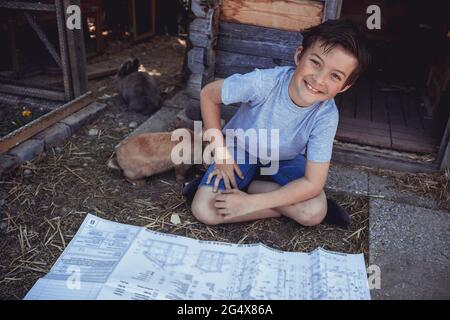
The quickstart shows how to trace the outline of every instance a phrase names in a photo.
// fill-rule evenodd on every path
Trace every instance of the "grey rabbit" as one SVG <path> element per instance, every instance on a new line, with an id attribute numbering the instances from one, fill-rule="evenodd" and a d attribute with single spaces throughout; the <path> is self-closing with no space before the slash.
<path id="1" fill-rule="evenodd" d="M 146 72 L 139 71 L 140 62 L 137 58 L 126 60 L 126 62 L 121 66 L 116 76 L 117 86 L 120 95 L 127 105 L 128 110 L 138 112 L 148 116 L 154 113 L 159 107 L 159 101 L 160 97 L 156 81 L 153 77 Z"/>

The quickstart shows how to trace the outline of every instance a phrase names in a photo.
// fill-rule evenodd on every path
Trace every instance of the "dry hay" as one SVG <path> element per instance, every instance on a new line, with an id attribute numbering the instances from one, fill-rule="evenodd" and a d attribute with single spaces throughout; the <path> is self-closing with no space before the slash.
<path id="1" fill-rule="evenodd" d="M 261 242 L 278 250 L 308 252 L 318 247 L 349 253 L 364 253 L 367 261 L 368 247 L 368 198 L 330 194 L 351 213 L 353 222 L 349 230 L 323 225 L 307 228 L 285 218 L 218 226 L 206 226 L 196 221 L 180 192 L 182 186 L 177 183 L 173 171 L 147 179 L 144 188 L 135 188 L 124 180 L 119 172 L 111 171 L 105 165 L 114 147 L 122 138 L 124 133 L 116 130 L 109 124 L 110 118 L 105 117 L 93 124 L 100 131 L 98 136 L 88 136 L 89 127 L 84 129 L 58 151 L 54 150 L 41 159 L 29 163 L 0 183 L 0 199 L 4 199 L 1 218 L 0 239 L 0 298 L 21 299 L 40 276 L 46 274 L 74 235 L 88 212 L 109 220 L 133 225 L 144 226 L 152 230 L 180 235 L 203 240 L 210 240 L 238 243 L 250 243 Z M 169 221 L 174 212 L 180 216 L 181 224 L 175 225 Z M 28 169 L 32 174 L 24 174 Z"/>
<path id="2" fill-rule="evenodd" d="M 363 168 L 380 176 L 386 176 L 392 178 L 396 186 L 401 193 L 405 192 L 414 194 L 423 197 L 431 197 L 437 201 L 438 205 L 441 209 L 450 210 L 450 171 L 447 169 L 441 172 L 427 173 L 406 173 L 383 169 Z"/>

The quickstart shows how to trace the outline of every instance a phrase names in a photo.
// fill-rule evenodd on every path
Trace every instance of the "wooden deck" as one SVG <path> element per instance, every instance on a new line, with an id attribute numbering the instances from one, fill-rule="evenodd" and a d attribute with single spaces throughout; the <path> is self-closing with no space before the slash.
<path id="1" fill-rule="evenodd" d="M 336 139 L 340 141 L 372 146 L 402 151 L 418 153 L 436 153 L 439 145 L 439 137 L 433 128 L 431 119 L 426 119 L 420 105 L 420 101 L 416 91 L 395 90 L 391 88 L 379 86 L 368 80 L 363 80 L 347 91 L 337 96 L 335 100 L 340 112 L 340 119 Z"/>

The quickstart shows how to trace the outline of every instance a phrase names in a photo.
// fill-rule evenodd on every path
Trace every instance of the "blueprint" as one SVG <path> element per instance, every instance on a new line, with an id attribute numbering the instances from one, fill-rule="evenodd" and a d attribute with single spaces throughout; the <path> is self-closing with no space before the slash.
<path id="1" fill-rule="evenodd" d="M 88 214 L 77 233 L 47 275 L 37 281 L 25 298 L 29 300 L 48 299 L 106 299 L 110 300 L 185 299 L 211 299 L 218 300 L 242 299 L 370 299 L 366 270 L 362 254 L 347 254 L 327 251 L 319 248 L 309 253 L 287 252 L 272 249 L 262 244 L 233 244 L 221 242 L 197 240 L 179 236 L 152 231 L 145 228 L 116 223 Z"/>

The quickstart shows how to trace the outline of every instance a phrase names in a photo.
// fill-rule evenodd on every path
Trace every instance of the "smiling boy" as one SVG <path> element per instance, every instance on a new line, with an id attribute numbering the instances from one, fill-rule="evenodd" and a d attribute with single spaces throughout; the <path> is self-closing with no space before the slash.
<path id="1" fill-rule="evenodd" d="M 286 216 L 305 226 L 314 226 L 324 221 L 342 226 L 348 226 L 350 219 L 346 211 L 331 200 L 327 200 L 323 190 L 326 182 L 332 153 L 333 143 L 338 124 L 338 110 L 333 99 L 336 95 L 349 89 L 370 62 L 370 56 L 362 34 L 351 22 L 340 20 L 328 20 L 322 24 L 303 31 L 303 43 L 295 52 L 295 67 L 279 67 L 251 72 L 243 75 L 235 74 L 226 79 L 213 82 L 204 87 L 201 92 L 201 110 L 204 128 L 220 130 L 225 134 L 227 129 L 279 130 L 279 142 L 276 146 L 279 153 L 278 171 L 266 179 L 258 179 L 257 171 L 264 167 L 262 159 L 258 159 L 257 164 L 247 161 L 250 156 L 255 156 L 245 138 L 236 138 L 237 147 L 217 150 L 215 163 L 211 165 L 203 177 L 192 203 L 192 212 L 199 221 L 210 225 Z M 220 119 L 220 104 L 239 103 L 243 104 L 222 130 Z M 246 162 L 240 163 L 236 161 L 236 148 L 244 149 Z M 225 146 L 225 138 L 220 134 L 217 139 L 216 144 Z"/>

